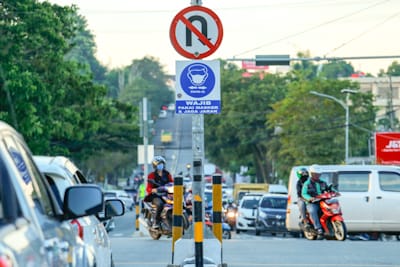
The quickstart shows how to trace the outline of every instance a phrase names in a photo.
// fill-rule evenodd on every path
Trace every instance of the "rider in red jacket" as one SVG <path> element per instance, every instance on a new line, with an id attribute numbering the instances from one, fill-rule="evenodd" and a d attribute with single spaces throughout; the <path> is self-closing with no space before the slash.
<path id="1" fill-rule="evenodd" d="M 153 158 L 152 164 L 154 171 L 148 174 L 146 190 L 147 194 L 145 201 L 152 202 L 157 208 L 153 228 L 158 228 L 160 221 L 160 216 L 163 206 L 163 202 L 161 198 L 157 194 L 157 192 L 161 192 L 164 190 L 164 186 L 168 183 L 173 182 L 173 177 L 165 168 L 166 163 L 165 159 L 161 156 L 157 156 Z"/>

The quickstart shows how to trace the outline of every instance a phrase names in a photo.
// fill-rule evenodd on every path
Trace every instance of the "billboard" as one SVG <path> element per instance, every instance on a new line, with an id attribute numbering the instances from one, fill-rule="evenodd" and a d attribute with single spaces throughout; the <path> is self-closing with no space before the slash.
<path id="1" fill-rule="evenodd" d="M 376 132 L 375 135 L 375 156 L 377 164 L 396 165 L 400 165 L 400 132 Z"/>

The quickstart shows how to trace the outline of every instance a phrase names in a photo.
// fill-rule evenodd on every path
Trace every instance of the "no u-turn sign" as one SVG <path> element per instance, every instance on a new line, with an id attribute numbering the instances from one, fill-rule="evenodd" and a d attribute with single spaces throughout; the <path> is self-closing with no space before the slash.
<path id="1" fill-rule="evenodd" d="M 210 9 L 200 6 L 190 6 L 179 12 L 172 21 L 170 29 L 170 38 L 173 46 L 179 54 L 190 59 L 202 59 L 214 53 L 220 45 L 223 37 L 223 31 L 222 24 L 218 16 Z"/>

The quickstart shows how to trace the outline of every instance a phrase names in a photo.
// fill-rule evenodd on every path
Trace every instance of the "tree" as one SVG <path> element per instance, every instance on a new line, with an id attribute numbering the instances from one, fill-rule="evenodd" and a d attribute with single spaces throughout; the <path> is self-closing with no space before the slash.
<path id="1" fill-rule="evenodd" d="M 267 118 L 270 126 L 279 126 L 281 130 L 269 143 L 271 156 L 276 159 L 278 171 L 286 177 L 289 170 L 288 166 L 312 164 L 339 164 L 344 162 L 344 144 L 345 112 L 342 106 L 332 100 L 309 94 L 311 90 L 330 95 L 345 102 L 345 95 L 340 92 L 343 88 L 351 88 L 356 89 L 358 85 L 349 81 L 317 79 L 311 80 L 301 80 L 290 83 L 289 90 L 286 98 L 273 105 L 274 112 Z M 352 127 L 350 133 L 350 156 L 363 156 L 367 155 L 370 132 L 374 128 L 375 110 L 372 104 L 372 95 L 358 93 L 351 96 L 350 110 Z"/>
<path id="2" fill-rule="evenodd" d="M 328 79 L 336 79 L 344 77 L 349 77 L 354 73 L 354 69 L 352 65 L 342 60 L 341 60 L 330 62 L 326 64 L 323 64 L 321 72 L 319 75 L 320 77 L 324 77 Z"/>
<path id="3" fill-rule="evenodd" d="M 31 149 L 36 154 L 62 154 L 66 156 L 72 156 L 76 159 L 83 159 L 102 149 L 110 151 L 128 151 L 138 139 L 138 129 L 136 123 L 137 108 L 105 98 L 107 89 L 103 86 L 94 83 L 91 69 L 86 67 L 80 61 L 86 62 L 81 58 L 75 60 L 72 54 L 65 56 L 75 48 L 73 40 L 77 40 L 77 33 L 86 32 L 82 20 L 76 13 L 76 7 L 62 7 L 45 2 L 41 3 L 31 0 L 24 1 L 3 1 L 0 5 L 0 20 L 1 26 L 0 47 L 4 48 L 0 52 L 0 119 L 7 121 L 22 133 Z M 87 62 L 94 58 L 93 51 L 93 40 L 91 35 L 86 35 L 87 40 L 81 36 L 81 44 L 87 44 Z"/>
<path id="4" fill-rule="evenodd" d="M 266 118 L 272 111 L 271 104 L 281 99 L 285 96 L 286 86 L 286 78 L 275 75 L 266 74 L 261 81 L 258 77 L 246 78 L 242 77 L 242 70 L 238 70 L 234 65 L 223 63 L 221 76 L 222 98 L 222 109 L 221 114 L 205 116 L 205 137 L 207 145 L 206 149 L 208 158 L 220 166 L 231 166 L 233 171 L 237 171 L 241 165 L 248 166 L 254 170 L 258 182 L 271 182 L 273 178 L 270 174 L 272 171 L 272 160 L 267 158 L 267 150 L 266 143 L 272 135 L 273 131 L 266 127 Z M 233 167 L 231 163 L 235 163 Z"/>
<path id="5" fill-rule="evenodd" d="M 137 105 L 142 101 L 143 97 L 146 97 L 151 105 L 151 114 L 155 117 L 158 113 L 161 106 L 173 102 L 174 98 L 172 90 L 168 85 L 168 80 L 169 78 L 158 60 L 152 57 L 145 57 L 142 59 L 133 60 L 132 64 L 119 71 L 117 75 L 113 72 L 112 81 L 108 84 L 112 84 L 114 88 L 120 88 L 118 95 L 118 99 L 123 102 Z"/>

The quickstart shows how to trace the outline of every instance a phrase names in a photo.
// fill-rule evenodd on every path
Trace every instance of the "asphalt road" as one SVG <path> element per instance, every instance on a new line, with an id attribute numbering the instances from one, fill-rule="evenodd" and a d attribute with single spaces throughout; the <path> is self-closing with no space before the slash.
<path id="1" fill-rule="evenodd" d="M 265 235 L 255 236 L 254 231 L 244 233 L 234 234 L 231 240 L 223 240 L 221 253 L 222 261 L 230 266 L 237 267 L 329 267 L 337 266 L 342 267 L 377 267 L 400 266 L 400 242 L 393 239 L 385 241 L 357 241 L 347 240 L 342 242 L 325 240 L 315 241 L 310 241 L 300 238 Z M 113 255 L 116 267 L 156 267 L 166 266 L 172 262 L 172 239 L 163 237 L 159 240 L 152 240 L 145 228 L 141 224 L 139 231 L 135 231 L 135 212 L 128 212 L 127 214 L 116 219 L 116 229 L 109 233 L 113 250 Z M 190 239 L 187 246 L 193 246 L 194 242 Z M 175 256 L 181 252 L 175 250 Z M 182 263 L 175 260 L 175 264 Z"/>

